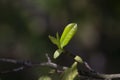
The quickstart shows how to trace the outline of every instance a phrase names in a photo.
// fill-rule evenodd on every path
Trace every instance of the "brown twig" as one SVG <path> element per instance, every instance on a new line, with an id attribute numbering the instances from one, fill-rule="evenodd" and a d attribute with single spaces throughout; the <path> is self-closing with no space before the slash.
<path id="1" fill-rule="evenodd" d="M 63 72 L 66 68 L 67 70 L 67 67 L 58 65 L 55 63 L 53 63 L 48 55 L 49 54 L 46 54 L 47 62 L 35 63 L 33 63 L 29 61 L 19 61 L 12 59 L 0 58 L 0 62 L 6 62 L 14 64 L 18 64 L 22 66 L 15 68 L 11 70 L 4 71 L 0 72 L 0 74 L 3 74 L 11 72 L 16 72 L 24 69 L 28 67 L 41 66 L 45 66 L 53 68 L 57 70 L 57 72 Z"/>
<path id="2" fill-rule="evenodd" d="M 12 72 L 22 70 L 27 67 L 32 67 L 37 65 L 40 66 L 47 66 L 55 69 L 62 72 L 68 68 L 68 67 L 58 65 L 55 63 L 53 63 L 48 55 L 49 54 L 46 54 L 47 62 L 44 62 L 36 64 L 32 63 L 29 61 L 19 61 L 12 59 L 0 58 L 0 61 L 5 62 L 7 62 L 15 64 L 21 64 L 22 66 L 15 69 L 9 71 L 5 71 L 1 72 L 0 73 L 1 74 Z M 90 72 L 92 73 L 81 75 L 81 73 L 79 77 L 82 78 L 84 78 L 84 80 L 88 80 L 86 79 L 91 80 L 109 80 L 116 79 L 114 78 L 120 79 L 120 74 L 103 74 L 95 72 Z M 90 70 L 92 70 L 89 65 L 85 62 L 85 66 Z"/>

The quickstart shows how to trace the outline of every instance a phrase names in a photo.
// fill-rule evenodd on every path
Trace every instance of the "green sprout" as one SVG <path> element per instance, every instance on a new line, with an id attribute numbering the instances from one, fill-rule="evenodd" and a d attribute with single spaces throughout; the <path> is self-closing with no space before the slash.
<path id="1" fill-rule="evenodd" d="M 53 58 L 55 59 L 59 57 L 63 52 L 64 51 L 64 47 L 68 44 L 75 34 L 77 30 L 77 24 L 75 23 L 71 23 L 67 25 L 64 30 L 61 36 L 61 38 L 58 33 L 56 33 L 56 37 L 50 36 L 49 34 L 49 38 L 53 44 L 55 44 L 58 48 L 54 53 Z M 81 57 L 76 55 L 74 58 L 74 60 L 75 60 L 71 66 L 71 67 L 64 71 L 64 73 L 62 75 L 61 80 L 74 80 L 75 78 L 78 74 L 78 72 L 77 67 L 78 63 L 83 63 L 83 61 Z"/>
<path id="2" fill-rule="evenodd" d="M 64 30 L 60 38 L 58 33 L 56 33 L 56 37 L 50 36 L 49 34 L 49 38 L 53 44 L 57 45 L 58 48 L 55 52 L 53 58 L 54 56 L 54 59 L 58 58 L 60 55 L 64 50 L 63 48 L 68 44 L 73 37 L 77 30 L 77 24 L 75 23 L 71 23 L 67 25 Z"/>

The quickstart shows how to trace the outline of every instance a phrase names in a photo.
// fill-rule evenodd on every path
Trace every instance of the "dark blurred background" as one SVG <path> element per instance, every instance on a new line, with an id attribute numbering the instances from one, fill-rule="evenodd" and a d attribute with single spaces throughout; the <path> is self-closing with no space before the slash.
<path id="1" fill-rule="evenodd" d="M 48 53 L 52 58 L 52 56 L 54 52 L 57 47 L 50 42 L 48 38 L 48 35 L 55 35 L 56 32 L 62 33 L 63 30 L 65 26 L 69 23 L 74 22 L 78 24 L 78 29 L 77 33 L 70 43 L 66 48 L 66 49 L 74 54 L 80 54 L 83 59 L 89 63 L 92 68 L 99 72 L 104 73 L 120 73 L 120 61 L 119 63 L 120 57 L 120 1 L 118 0 L 0 0 L 0 58 L 10 58 L 18 60 L 29 60 L 35 62 L 42 62 L 46 61 L 45 54 Z M 0 76 L 1 80 L 27 80 L 25 79 L 34 80 L 38 80 L 38 76 L 39 78 L 43 73 L 47 74 L 46 69 L 39 69 L 39 67 L 35 67 L 37 68 L 24 69 L 26 70 L 5 74 L 4 73 L 1 77 Z M 5 66 L 0 66 L 0 68 L 3 67 Z M 10 66 L 8 65 L 6 64 L 6 66 Z"/>

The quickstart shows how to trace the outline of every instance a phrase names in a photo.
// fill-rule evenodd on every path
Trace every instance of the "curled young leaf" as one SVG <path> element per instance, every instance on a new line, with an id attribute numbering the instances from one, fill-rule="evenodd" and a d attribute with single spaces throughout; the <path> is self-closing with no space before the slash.
<path id="1" fill-rule="evenodd" d="M 53 58 L 55 59 L 58 58 L 63 51 L 62 49 L 57 49 L 54 54 Z"/>
<path id="2" fill-rule="evenodd" d="M 60 40 L 59 33 L 57 31 L 56 36 L 56 38 L 59 42 Z"/>
<path id="3" fill-rule="evenodd" d="M 76 61 L 80 63 L 83 63 L 83 61 L 81 57 L 79 56 L 75 56 L 74 60 L 75 58 L 75 62 Z"/>
<path id="4" fill-rule="evenodd" d="M 49 35 L 50 36 L 48 36 L 51 41 L 53 44 L 57 45 L 58 49 L 60 47 L 59 44 L 60 42 L 58 41 L 60 40 L 54 37 Z"/>
<path id="5" fill-rule="evenodd" d="M 72 24 L 68 24 L 65 28 L 60 39 L 60 44 L 61 48 L 62 48 L 67 45 L 76 32 L 77 30 L 77 24 L 75 23 L 70 23 Z"/>

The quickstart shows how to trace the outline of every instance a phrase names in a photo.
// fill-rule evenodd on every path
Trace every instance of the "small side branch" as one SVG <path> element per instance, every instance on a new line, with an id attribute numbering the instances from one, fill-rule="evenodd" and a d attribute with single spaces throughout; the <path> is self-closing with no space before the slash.
<path id="1" fill-rule="evenodd" d="M 55 63 L 53 63 L 47 53 L 46 56 L 46 57 L 48 61 L 46 62 L 41 63 L 38 65 L 43 66 L 47 66 L 55 69 L 59 72 L 62 72 L 68 68 L 68 67 L 58 65 Z"/>

